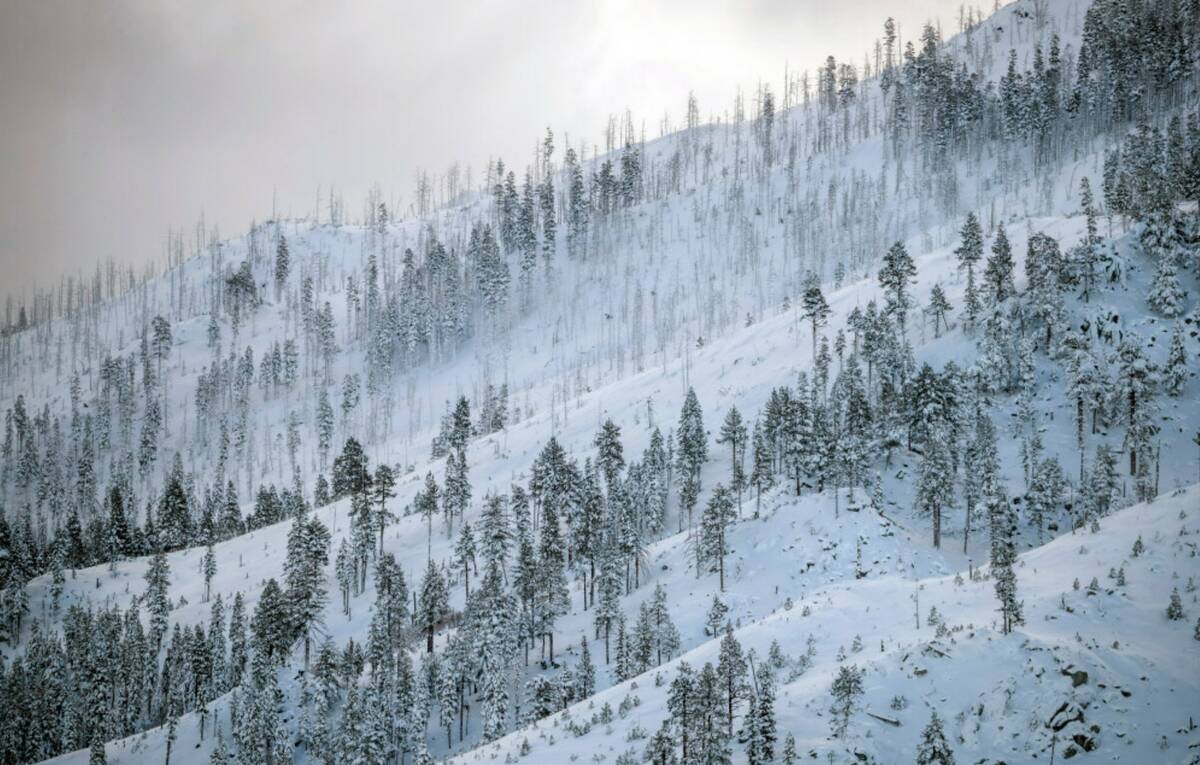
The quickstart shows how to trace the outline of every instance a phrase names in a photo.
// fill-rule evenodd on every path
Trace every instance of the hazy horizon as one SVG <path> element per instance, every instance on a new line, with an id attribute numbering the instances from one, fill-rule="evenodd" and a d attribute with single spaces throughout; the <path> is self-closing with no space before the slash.
<path id="1" fill-rule="evenodd" d="M 960 3 L 944 0 L 854 0 L 829 10 L 823 3 L 758 0 L 734 6 L 708 0 L 566 4 L 537 0 L 420 6 L 379 2 L 333 7 L 307 0 L 295 3 L 166 5 L 140 0 L 120 4 L 0 1 L 0 105 L 6 129 L 0 137 L 0 163 L 7 173 L 0 201 L 0 265 L 6 294 L 27 294 L 109 257 L 138 267 L 163 260 L 168 229 L 193 231 L 200 216 L 228 236 L 271 214 L 307 215 L 332 185 L 343 195 L 347 215 L 359 217 L 367 191 L 375 185 L 407 207 L 420 169 L 436 176 L 458 161 L 477 185 L 491 157 L 523 167 L 548 125 L 555 133 L 560 157 L 565 140 L 601 145 L 606 118 L 629 111 L 648 137 L 656 137 L 665 112 L 678 125 L 690 90 L 696 92 L 703 118 L 728 112 L 739 87 L 749 95 L 760 80 L 780 89 L 785 68 L 813 70 L 829 53 L 860 66 L 888 15 L 895 17 L 905 40 L 926 20 L 939 20 L 948 37 L 956 27 Z"/>

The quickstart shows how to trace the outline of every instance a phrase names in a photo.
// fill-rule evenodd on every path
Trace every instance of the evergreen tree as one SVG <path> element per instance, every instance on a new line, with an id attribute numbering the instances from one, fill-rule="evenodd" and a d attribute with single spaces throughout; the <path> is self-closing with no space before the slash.
<path id="1" fill-rule="evenodd" d="M 284 566 L 284 572 L 287 591 L 286 597 L 292 633 L 303 640 L 305 668 L 308 666 L 312 632 L 319 628 L 328 598 L 324 570 L 328 563 L 328 551 L 330 543 L 330 534 L 322 522 L 315 517 L 310 518 L 304 512 L 294 519 L 287 541 L 287 555 Z"/>
<path id="2" fill-rule="evenodd" d="M 702 516 L 699 544 L 698 560 L 708 561 L 710 565 L 715 565 L 719 573 L 719 591 L 724 592 L 725 572 L 725 557 L 729 551 L 727 535 L 727 527 L 735 518 L 733 502 L 728 489 L 719 483 L 715 488 Z"/>
<path id="3" fill-rule="evenodd" d="M 274 268 L 274 277 L 276 300 L 280 297 L 285 286 L 290 269 L 290 256 L 289 249 L 286 237 L 280 232 L 276 249 L 276 254 Z"/>
<path id="4" fill-rule="evenodd" d="M 430 558 L 422 582 L 417 617 L 417 624 L 426 637 L 426 648 L 428 653 L 433 653 L 434 636 L 437 629 L 449 614 L 449 594 L 445 579 Z"/>
<path id="5" fill-rule="evenodd" d="M 459 534 L 454 553 L 454 560 L 461 570 L 464 584 L 464 599 L 470 599 L 470 576 L 473 569 L 477 574 L 476 548 L 473 533 L 469 523 L 464 522 Z"/>
<path id="6" fill-rule="evenodd" d="M 591 696 L 595 691 L 595 669 L 591 659 L 587 638 L 585 634 L 581 637 L 580 652 L 580 658 L 573 675 L 575 683 L 575 699 L 585 699 Z"/>
<path id="7" fill-rule="evenodd" d="M 98 735 L 92 739 L 90 747 L 88 765 L 107 765 L 105 743 L 102 736 Z"/>
<path id="8" fill-rule="evenodd" d="M 922 461 L 916 500 L 916 508 L 919 513 L 931 517 L 933 528 L 933 543 L 935 548 L 941 548 L 942 511 L 953 502 L 955 469 L 949 436 L 945 428 L 935 426 L 933 434 L 925 442 L 925 455 Z"/>
<path id="9" fill-rule="evenodd" d="M 150 638 L 157 651 L 167 630 L 169 614 L 173 607 L 168 592 L 170 579 L 169 568 L 165 555 L 160 549 L 152 558 L 145 576 L 147 587 L 143 600 L 150 615 Z"/>
<path id="10" fill-rule="evenodd" d="M 833 734 L 836 738 L 844 738 L 848 730 L 850 717 L 857 707 L 859 699 L 864 692 L 863 681 L 864 672 L 855 665 L 843 665 L 838 667 L 838 673 L 831 687 L 831 694 L 833 698 L 833 703 L 830 710 Z"/>
<path id="11" fill-rule="evenodd" d="M 916 758 L 916 765 L 954 765 L 954 757 L 944 734 L 941 720 L 935 710 L 931 715 L 930 721 L 923 730 L 921 742 L 919 743 Z"/>
<path id="12" fill-rule="evenodd" d="M 945 316 L 953 309 L 939 283 L 935 283 L 931 291 L 930 300 L 927 311 L 934 316 L 935 326 L 935 338 L 939 338 L 943 324 L 948 331 L 949 326 Z"/>
<path id="13" fill-rule="evenodd" d="M 991 570 L 996 596 L 999 601 L 1002 620 L 1002 634 L 1009 634 L 1015 626 L 1023 623 L 1022 606 L 1017 598 L 1015 565 L 1017 556 L 1015 541 L 1016 523 L 1011 504 L 993 477 L 987 476 L 989 484 L 983 487 L 983 497 L 987 507 L 991 538 L 990 554 Z"/>
<path id="14" fill-rule="evenodd" d="M 1015 267 L 1010 244 L 1002 224 L 999 224 L 984 273 L 985 292 L 991 305 L 998 305 L 1015 294 Z"/>
<path id="15" fill-rule="evenodd" d="M 901 337 L 905 335 L 906 317 L 912 306 L 910 287 L 917 273 L 915 264 L 902 242 L 898 241 L 884 254 L 883 264 L 878 274 L 878 280 L 887 297 L 887 314 L 894 317 L 900 327 Z"/>
<path id="16" fill-rule="evenodd" d="M 387 464 L 381 463 L 377 467 L 371 482 L 371 491 L 375 509 L 373 515 L 379 544 L 378 555 L 383 556 L 383 538 L 388 523 L 395 519 L 395 515 L 387 508 L 387 501 L 396 496 L 394 487 L 396 482 L 394 472 Z"/>
<path id="17" fill-rule="evenodd" d="M 730 486 L 737 495 L 738 501 L 739 515 L 741 504 L 741 492 L 747 482 L 743 467 L 746 443 L 748 438 L 748 430 L 736 406 L 732 406 L 727 413 L 716 441 L 719 444 L 729 443 L 731 451 L 731 475 Z"/>
<path id="18" fill-rule="evenodd" d="M 810 322 L 813 348 L 813 359 L 817 357 L 817 337 L 818 329 L 826 324 L 831 313 L 831 310 L 819 286 L 814 279 L 806 289 L 801 299 L 802 317 Z"/>
<path id="19" fill-rule="evenodd" d="M 763 673 L 757 684 L 757 692 L 743 721 L 742 738 L 746 743 L 747 765 L 756 765 L 772 762 L 775 756 L 775 745 L 777 738 L 777 733 L 774 709 L 774 696 L 773 681 L 769 673 Z"/>
<path id="20" fill-rule="evenodd" d="M 281 589 L 275 579 L 271 578 L 267 580 L 254 613 L 250 626 L 256 662 L 283 663 L 292 644 L 294 635 L 288 604 Z"/>
<path id="21" fill-rule="evenodd" d="M 1163 375 L 1165 387 L 1170 396 L 1177 397 L 1182 393 L 1188 378 L 1188 369 L 1183 328 L 1181 322 L 1176 322 L 1173 328 Z"/>
<path id="22" fill-rule="evenodd" d="M 974 284 L 974 267 L 983 258 L 983 236 L 981 227 L 978 219 L 974 213 L 969 213 L 960 232 L 960 243 L 955 252 L 960 268 L 966 268 L 968 277 L 968 284 L 967 305 L 970 306 L 974 302 L 977 306 L 977 298 L 973 296 Z M 968 311 L 968 320 L 974 322 L 977 315 Z"/>
<path id="23" fill-rule="evenodd" d="M 605 477 L 606 485 L 611 491 L 621 470 L 625 468 L 625 463 L 620 436 L 620 428 L 610 419 L 606 419 L 594 440 L 597 451 L 596 464 Z"/>
<path id="24" fill-rule="evenodd" d="M 689 387 L 680 415 L 678 429 L 676 435 L 677 447 L 676 456 L 677 466 L 683 475 L 683 487 L 681 491 L 681 498 L 688 511 L 690 526 L 691 512 L 700 490 L 700 470 L 707 458 L 707 436 L 704 428 L 702 411 L 694 390 Z"/>
<path id="25" fill-rule="evenodd" d="M 716 672 L 719 684 L 727 734 L 730 738 L 733 734 L 733 727 L 735 714 L 739 705 L 749 697 L 751 687 L 747 681 L 748 664 L 740 644 L 733 633 L 732 626 L 727 625 L 719 649 L 719 656 Z"/>

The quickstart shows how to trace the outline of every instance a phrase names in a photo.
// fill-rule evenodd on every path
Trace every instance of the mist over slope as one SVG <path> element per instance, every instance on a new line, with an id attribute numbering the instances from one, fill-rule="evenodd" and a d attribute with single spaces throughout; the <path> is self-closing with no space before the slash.
<path id="1" fill-rule="evenodd" d="M 934 762 L 943 747 L 961 762 L 1029 762 L 1049 757 L 1197 762 L 1200 739 L 1190 718 L 1200 699 L 1195 527 L 1200 426 L 1195 374 L 1200 146 L 1195 82 L 1200 22 L 1189 4 L 1018 0 L 943 42 L 933 26 L 901 41 L 887 29 L 866 72 L 836 61 L 733 105 L 730 118 L 703 125 L 692 102 L 680 127 L 648 140 L 629 118 L 609 125 L 603 151 L 559 145 L 549 130 L 528 167 L 495 163 L 482 190 L 450 177 L 421 184 L 412 214 L 398 215 L 372 197 L 356 219 L 333 197 L 321 218 L 267 221 L 226 240 L 200 229 L 164 272 L 142 281 L 98 270 L 94 281 L 42 296 L 11 322 L 0 347 L 0 405 L 6 410 L 0 539 L 4 714 L 2 761 L 127 762 L 357 763 L 455 761 L 774 762 Z"/>

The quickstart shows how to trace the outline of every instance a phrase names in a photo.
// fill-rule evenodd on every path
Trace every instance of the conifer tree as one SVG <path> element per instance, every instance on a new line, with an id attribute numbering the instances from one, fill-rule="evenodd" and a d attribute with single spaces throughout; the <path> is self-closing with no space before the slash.
<path id="1" fill-rule="evenodd" d="M 1163 375 L 1165 387 L 1169 395 L 1177 398 L 1183 390 L 1188 378 L 1188 370 L 1183 328 L 1181 322 L 1176 321 L 1173 328 Z"/>
<path id="2" fill-rule="evenodd" d="M 286 237 L 280 233 L 276 250 L 276 255 L 274 267 L 274 277 L 276 300 L 278 301 L 286 284 L 287 279 L 290 269 L 290 256 L 288 244 Z"/>
<path id="3" fill-rule="evenodd" d="M 395 478 L 393 470 L 387 464 L 381 463 L 377 467 L 371 483 L 371 491 L 375 509 L 373 515 L 379 544 L 378 555 L 382 556 L 384 534 L 388 523 L 396 517 L 387 507 L 388 500 L 395 497 Z"/>
<path id="4" fill-rule="evenodd" d="M 814 278 L 803 294 L 801 302 L 802 317 L 810 322 L 813 348 L 813 359 L 817 357 L 817 337 L 818 329 L 826 324 L 831 313 L 831 310 L 819 286 Z"/>
<path id="5" fill-rule="evenodd" d="M 850 717 L 858 706 L 858 701 L 864 691 L 863 682 L 863 672 L 855 665 L 843 665 L 838 668 L 838 673 L 831 687 L 831 694 L 833 698 L 833 703 L 830 709 L 833 734 L 836 738 L 844 738 L 848 730 Z"/>
<path id="6" fill-rule="evenodd" d="M 925 442 L 925 455 L 922 461 L 916 500 L 916 508 L 918 512 L 931 518 L 933 527 L 933 544 L 935 548 L 941 548 L 942 511 L 954 500 L 954 480 L 955 472 L 949 436 L 944 427 L 935 426 L 932 434 Z"/>
<path id="7" fill-rule="evenodd" d="M 988 475 L 988 484 L 983 487 L 983 497 L 987 508 L 991 539 L 990 554 L 991 572 L 1002 618 L 1001 630 L 1004 635 L 1010 633 L 1015 626 L 1023 623 L 1022 606 L 1017 598 L 1015 565 L 1016 561 L 1016 547 L 1014 537 L 1016 530 L 1015 514 L 1009 501 L 995 479 Z"/>
<path id="8" fill-rule="evenodd" d="M 735 511 L 729 491 L 723 484 L 717 484 L 702 516 L 698 556 L 698 561 L 707 561 L 711 565 L 715 565 L 719 574 L 719 589 L 723 593 L 725 580 L 725 558 L 729 551 L 727 532 L 727 527 L 735 518 Z"/>
<path id="9" fill-rule="evenodd" d="M 470 599 L 470 576 L 473 569 L 477 574 L 476 548 L 472 528 L 468 522 L 464 522 L 459 534 L 454 553 L 454 560 L 461 570 L 464 584 L 464 599 Z"/>
<path id="10" fill-rule="evenodd" d="M 908 313 L 912 308 L 910 285 L 916 276 L 917 270 L 912 258 L 902 242 L 898 241 L 884 254 L 883 264 L 878 274 L 878 279 L 887 299 L 887 314 L 894 317 L 900 328 L 901 337 L 905 335 L 906 318 Z"/>
<path id="11" fill-rule="evenodd" d="M 945 316 L 953 309 L 939 283 L 935 283 L 931 291 L 930 300 L 927 311 L 934 316 L 935 328 L 935 338 L 939 338 L 941 333 L 941 327 L 944 325 L 948 331 L 949 326 Z"/>
<path id="12" fill-rule="evenodd" d="M 985 293 L 991 306 L 996 306 L 1015 294 L 1015 266 L 1010 245 L 1003 224 L 999 224 L 985 268 L 984 276 Z"/>
<path id="13" fill-rule="evenodd" d="M 700 404 L 693 389 L 689 387 L 680 415 L 678 429 L 676 435 L 677 446 L 676 455 L 677 466 L 683 476 L 682 500 L 689 513 L 689 527 L 691 523 L 691 513 L 700 490 L 700 470 L 707 458 L 707 436 L 704 429 L 703 416 Z"/>
<path id="14" fill-rule="evenodd" d="M 606 419 L 594 440 L 594 444 L 597 449 L 596 464 L 605 477 L 606 485 L 611 492 L 619 473 L 625 466 L 619 428 L 611 419 Z"/>
<path id="15" fill-rule="evenodd" d="M 271 577 L 265 585 L 254 613 L 251 623 L 252 642 L 255 653 L 255 660 L 271 664 L 283 663 L 292 644 L 294 635 L 288 604 L 280 587 L 275 579 Z"/>
<path id="16" fill-rule="evenodd" d="M 591 696 L 595 691 L 595 669 L 591 659 L 590 652 L 586 635 L 582 635 L 580 646 L 580 658 L 573 675 L 575 683 L 575 699 L 585 699 Z"/>
<path id="17" fill-rule="evenodd" d="M 935 710 L 929 722 L 922 732 L 922 738 L 919 744 L 915 761 L 917 765 L 954 765 L 954 759 L 953 754 L 945 738 L 942 723 Z"/>
<path id="18" fill-rule="evenodd" d="M 445 580 L 440 571 L 430 558 L 422 582 L 417 619 L 417 624 L 425 635 L 427 653 L 433 653 L 434 634 L 449 612 L 448 589 Z"/>
<path id="19" fill-rule="evenodd" d="M 729 443 L 731 451 L 731 475 L 730 486 L 737 495 L 739 512 L 741 505 L 741 492 L 747 481 L 743 467 L 748 431 L 741 415 L 736 406 L 732 406 L 727 413 L 716 442 L 722 444 Z"/>
<path id="20" fill-rule="evenodd" d="M 156 651 L 161 645 L 162 639 L 166 632 L 168 624 L 168 615 L 173 608 L 168 593 L 170 573 L 165 554 L 160 549 L 152 558 L 145 576 L 147 587 L 143 600 L 150 615 L 150 637 Z"/>
<path id="21" fill-rule="evenodd" d="M 750 693 L 750 685 L 747 681 L 748 665 L 742 647 L 734 635 L 732 625 L 726 625 L 725 633 L 720 644 L 716 670 L 719 686 L 727 737 L 732 737 L 735 714 L 739 705 L 747 699 Z"/>

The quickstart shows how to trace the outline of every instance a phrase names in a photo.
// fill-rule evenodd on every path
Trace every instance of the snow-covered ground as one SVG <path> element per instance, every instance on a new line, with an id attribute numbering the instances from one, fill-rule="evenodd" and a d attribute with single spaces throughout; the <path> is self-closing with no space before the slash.
<path id="1" fill-rule="evenodd" d="M 481 331 L 456 351 L 399 374 L 387 393 L 395 413 L 389 428 L 364 402 L 336 427 L 335 448 L 350 434 L 365 440 L 371 461 L 401 467 L 394 509 L 408 508 L 429 470 L 441 482 L 446 461 L 428 456 L 444 405 L 464 393 L 476 402 L 487 384 L 507 383 L 519 420 L 467 446 L 474 501 L 465 518 L 477 522 L 483 496 L 528 482 L 533 461 L 552 435 L 579 460 L 596 453 L 592 438 L 605 419 L 619 424 L 626 456 L 641 454 L 655 428 L 672 429 L 689 386 L 703 407 L 710 448 L 699 506 L 730 472 L 729 451 L 711 442 L 732 405 L 752 422 L 777 386 L 791 386 L 813 367 L 810 329 L 797 305 L 805 271 L 817 271 L 832 311 L 824 335 L 846 330 L 850 311 L 882 298 L 875 274 L 885 244 L 905 240 L 917 266 L 914 300 L 923 307 L 936 283 L 956 307 L 941 334 L 917 311 L 906 329 L 917 363 L 972 365 L 978 336 L 964 330 L 960 316 L 965 282 L 953 254 L 963 216 L 978 211 L 990 246 L 998 222 L 1008 228 L 1020 287 L 1029 235 L 1047 233 L 1066 251 L 1085 234 L 1077 190 L 1084 175 L 1099 189 L 1105 140 L 1081 146 L 1045 177 L 1023 163 L 1001 181 L 993 145 L 964 167 L 954 211 L 939 210 L 909 178 L 899 178 L 880 135 L 753 175 L 748 124 L 723 123 L 646 142 L 645 162 L 660 165 L 697 144 L 711 148 L 711 164 L 696 150 L 679 193 L 629 209 L 599 235 L 587 262 L 557 261 L 553 278 L 538 282 L 533 306 L 494 334 Z M 861 753 L 877 762 L 909 762 L 931 709 L 941 716 L 959 762 L 1041 762 L 1079 756 L 1083 761 L 1194 762 L 1200 755 L 1200 644 L 1193 636 L 1197 616 L 1198 453 L 1191 437 L 1200 431 L 1200 385 L 1192 374 L 1179 398 L 1159 397 L 1159 499 L 1104 517 L 1097 532 L 1062 523 L 1044 546 L 1023 521 L 1017 581 L 1026 621 L 1012 634 L 999 634 L 985 528 L 964 547 L 962 506 L 947 508 L 942 549 L 933 548 L 929 523 L 912 509 L 921 455 L 902 448 L 869 466 L 882 480 L 883 514 L 871 509 L 862 490 L 795 493 L 786 483 L 764 494 L 758 518 L 751 489 L 731 530 L 724 601 L 739 640 L 763 662 L 777 640 L 786 660 L 776 671 L 779 736 L 794 735 L 801 757 L 843 762 Z M 196 441 L 195 383 L 212 358 L 207 342 L 210 271 L 260 253 L 253 269 L 268 298 L 235 337 L 223 322 L 224 354 L 252 349 L 256 360 L 276 342 L 301 337 L 294 308 L 302 274 L 315 277 L 319 302 L 330 301 L 339 345 L 329 393 L 336 406 L 344 374 L 366 375 L 364 343 L 354 334 L 345 286 L 374 253 L 391 279 L 407 247 L 421 254 L 429 231 L 461 253 L 471 221 L 490 215 L 487 196 L 470 194 L 426 220 L 395 220 L 383 235 L 365 225 L 283 221 L 221 242 L 78 321 L 59 320 L 16 337 L 14 357 L 29 359 L 0 391 L 0 409 L 24 394 L 28 409 L 70 417 L 69 370 L 78 370 L 86 399 L 98 392 L 101 357 L 136 352 L 142 325 L 158 313 L 171 319 L 174 345 L 163 366 L 167 415 L 159 468 L 179 450 L 199 485 L 211 480 L 213 453 Z M 718 589 L 717 576 L 695 570 L 693 539 L 672 495 L 665 536 L 650 543 L 641 587 L 620 600 L 630 624 L 658 584 L 666 590 L 684 655 L 617 686 L 594 641 L 598 695 L 487 746 L 472 736 L 448 749 L 433 724 L 426 739 L 434 754 L 464 761 L 612 761 L 631 748 L 639 755 L 665 715 L 665 692 L 680 660 L 696 668 L 717 657 L 718 641 L 704 632 L 705 613 Z M 1077 48 L 1086 2 L 1018 0 L 948 46 L 986 77 L 999 77 L 1014 46 L 1025 69 L 1034 43 L 1057 31 L 1067 52 Z M 309 497 L 321 467 L 314 432 L 317 381 L 304 374 L 296 389 L 273 397 L 254 389 L 250 429 L 258 460 L 235 471 L 246 514 L 259 483 L 290 484 L 291 470 L 281 444 L 290 412 L 304 424 L 299 469 Z M 1153 269 L 1119 219 L 1111 233 L 1128 264 L 1124 279 L 1086 302 L 1068 296 L 1068 315 L 1142 337 L 1147 355 L 1162 363 L 1173 324 L 1149 312 L 1144 301 Z M 268 579 L 282 577 L 289 520 L 217 544 L 213 593 L 242 593 L 251 614 Z M 1037 355 L 1035 411 L 1044 447 L 1073 476 L 1079 459 L 1062 363 Z M 62 602 L 127 608 L 143 593 L 148 558 L 69 572 Z M 449 561 L 455 542 L 438 523 L 428 549 L 425 520 L 409 514 L 388 527 L 383 543 L 415 588 L 428 559 Z M 200 547 L 168 553 L 172 624 L 208 624 Z M 865 667 L 865 694 L 845 740 L 830 738 L 830 683 L 843 662 Z M 343 616 L 331 564 L 324 630 L 337 645 L 366 642 L 374 581 Z M 1003 477 L 1011 495 L 1024 493 L 1015 396 L 993 401 Z M 556 623 L 556 659 L 572 666 L 593 618 L 573 580 L 570 611 Z M 156 762 L 165 757 L 166 731 L 154 729 L 107 745 L 109 763 Z M 172 763 L 206 763 L 215 739 L 193 712 L 181 718 Z M 275 233 L 286 234 L 295 260 L 292 280 L 278 300 L 268 285 Z M 332 532 L 333 550 L 350 535 L 348 499 L 314 511 Z M 280 671 L 286 725 L 297 731 L 298 660 Z M 31 615 L 53 629 L 48 574 L 28 583 Z M 801 106 L 781 116 L 781 134 L 809 135 L 811 112 Z M 875 85 L 866 85 L 854 118 L 872 119 L 883 106 Z M 1123 430 L 1115 427 L 1086 437 L 1089 458 L 1101 442 L 1122 449 Z M 1181 592 L 1186 619 L 1169 622 L 1164 614 L 1173 588 Z M 229 696 L 211 705 L 227 739 Z M 856 204 L 839 211 L 838 195 L 857 184 Z M 79 750 L 53 762 L 83 763 L 89 754 Z M 463 586 L 454 582 L 450 605 L 463 607 Z M 158 492 L 158 471 L 141 489 L 147 497 Z M 100 455 L 101 486 L 108 473 L 113 455 Z M 1189 309 L 1195 306 L 1196 278 L 1188 273 Z M 605 704 L 620 710 L 610 722 L 599 721 Z M 1109 573 L 1123 567 L 1127 583 L 1119 587 Z M 1043 9 L 1047 23 L 1035 24 L 1033 6 Z M 1200 351 L 1190 330 L 1189 359 Z M 1139 536 L 1146 552 L 1130 553 Z"/>

